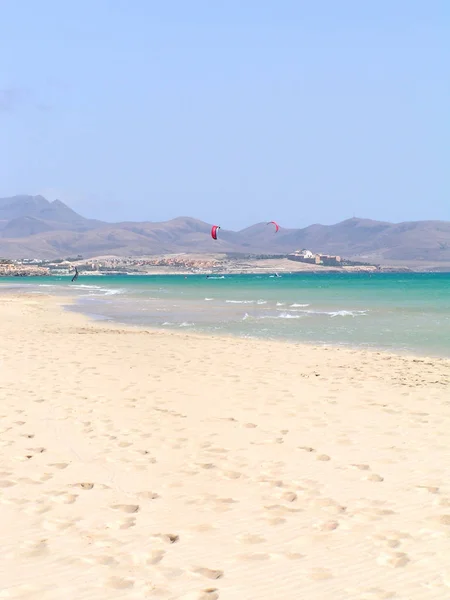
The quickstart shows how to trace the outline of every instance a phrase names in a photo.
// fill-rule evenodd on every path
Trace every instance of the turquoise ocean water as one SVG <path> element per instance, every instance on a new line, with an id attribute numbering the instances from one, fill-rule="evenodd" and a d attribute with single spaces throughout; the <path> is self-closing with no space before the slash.
<path id="1" fill-rule="evenodd" d="M 264 275 L 186 276 L 82 276 L 73 284 L 68 277 L 27 278 L 4 278 L 0 280 L 0 291 L 24 289 L 30 292 L 74 296 L 75 304 L 69 308 L 99 319 L 107 319 L 127 324 L 176 330 L 193 330 L 210 333 L 309 342 L 320 344 L 346 345 L 422 354 L 450 357 L 450 273 L 374 274 L 302 274 Z"/>

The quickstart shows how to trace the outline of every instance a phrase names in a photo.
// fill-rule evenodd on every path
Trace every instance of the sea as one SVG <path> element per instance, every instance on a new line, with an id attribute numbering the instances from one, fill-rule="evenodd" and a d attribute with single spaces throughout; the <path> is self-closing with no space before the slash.
<path id="1" fill-rule="evenodd" d="M 218 336 L 223 335 L 311 343 L 315 345 L 342 346 L 384 350 L 401 353 L 445 357 L 450 357 L 450 273 L 302 273 L 284 274 L 204 275 L 129 275 L 81 276 L 73 284 L 70 277 L 1 278 L 0 293 L 22 290 L 38 294 L 51 294 L 73 297 L 73 302 L 66 309 L 82 313 L 91 318 L 156 329 L 194 331 Z"/>

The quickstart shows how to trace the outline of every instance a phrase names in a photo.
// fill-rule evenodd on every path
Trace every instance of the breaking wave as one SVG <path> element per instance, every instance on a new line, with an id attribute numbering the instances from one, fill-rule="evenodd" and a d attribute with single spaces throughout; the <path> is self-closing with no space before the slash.
<path id="1" fill-rule="evenodd" d="M 83 291 L 84 290 L 90 291 L 90 295 L 105 296 L 118 295 L 122 294 L 126 292 L 126 290 L 121 288 L 106 288 L 101 286 L 82 284 L 76 284 L 71 287 L 74 289 Z"/>
<path id="2" fill-rule="evenodd" d="M 256 315 L 256 316 L 245 313 L 245 314 L 242 320 L 250 319 L 254 319 L 258 320 L 263 319 L 298 319 L 302 318 L 302 315 L 283 312 L 279 314 L 275 315 Z"/>
<path id="3" fill-rule="evenodd" d="M 347 310 L 339 310 L 341 311 L 337 311 L 328 313 L 331 317 L 344 316 L 353 316 L 351 317 L 359 316 L 363 316 L 367 314 L 369 312 L 366 310 L 349 311 Z"/>

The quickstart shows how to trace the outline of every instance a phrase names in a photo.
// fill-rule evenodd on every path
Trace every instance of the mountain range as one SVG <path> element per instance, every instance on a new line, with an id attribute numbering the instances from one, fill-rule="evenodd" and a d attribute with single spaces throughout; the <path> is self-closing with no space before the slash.
<path id="1" fill-rule="evenodd" d="M 424 221 L 393 223 L 357 218 L 352 218 L 330 226 L 316 224 L 300 229 L 281 227 L 277 234 L 273 226 L 260 223 L 236 232 L 220 228 L 216 242 L 210 236 L 211 224 L 189 217 L 180 217 L 164 222 L 127 222 L 109 223 L 83 217 L 59 200 L 50 202 L 41 196 L 21 195 L 0 199 L 0 258 L 33 258 L 49 259 L 80 255 L 87 257 L 106 255 L 129 256 L 164 254 L 183 252 L 190 253 L 287 254 L 298 249 L 307 248 L 314 252 L 335 254 L 351 259 L 382 264 L 399 262 L 413 265 L 427 263 L 450 263 L 450 221 Z"/>

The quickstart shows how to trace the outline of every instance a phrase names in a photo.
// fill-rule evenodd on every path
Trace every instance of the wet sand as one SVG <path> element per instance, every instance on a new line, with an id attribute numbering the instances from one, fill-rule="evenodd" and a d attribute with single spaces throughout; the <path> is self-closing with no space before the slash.
<path id="1" fill-rule="evenodd" d="M 94 322 L 59 307 L 62 300 L 33 294 L 10 294 L 0 297 L 0 391 L 1 407 L 0 502 L 1 530 L 0 598 L 98 600 L 151 598 L 205 600 L 349 600 L 423 600 L 450 597 L 450 361 L 353 350 L 316 348 L 303 345 L 141 330 Z"/>

